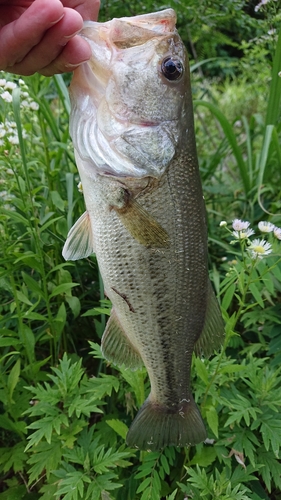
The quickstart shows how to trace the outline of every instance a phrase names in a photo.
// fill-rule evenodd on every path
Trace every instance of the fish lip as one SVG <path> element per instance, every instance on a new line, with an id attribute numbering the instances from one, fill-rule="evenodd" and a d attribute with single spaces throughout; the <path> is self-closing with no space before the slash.
<path id="1" fill-rule="evenodd" d="M 147 120 L 142 120 L 131 123 L 137 125 L 144 127 L 154 127 L 160 125 L 160 122 Z"/>

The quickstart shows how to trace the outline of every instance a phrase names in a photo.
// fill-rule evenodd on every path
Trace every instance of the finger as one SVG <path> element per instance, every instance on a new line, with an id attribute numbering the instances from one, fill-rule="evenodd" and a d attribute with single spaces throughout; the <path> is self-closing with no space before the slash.
<path id="1" fill-rule="evenodd" d="M 81 64 L 89 59 L 91 55 L 91 50 L 89 45 L 81 36 L 76 36 L 69 41 L 64 49 L 60 54 L 55 61 L 41 70 L 40 69 L 40 73 L 45 76 L 49 76 L 66 72 L 70 72 L 72 71 Z M 87 54 L 87 57 L 84 55 Z"/>
<path id="2" fill-rule="evenodd" d="M 1 47 L 0 58 L 0 69 L 6 69 L 21 61 L 32 48 L 39 43 L 45 31 L 60 20 L 64 15 L 64 8 L 59 0 L 35 0 L 27 10 L 16 20 L 2 27 L 0 33 L 0 43 Z"/>
<path id="3" fill-rule="evenodd" d="M 84 20 L 91 20 L 96 21 L 98 17 L 98 15 L 100 4 L 100 0 L 62 0 L 63 5 L 70 7 L 74 9 L 78 12 L 79 12 L 83 19 Z"/>
<path id="4" fill-rule="evenodd" d="M 20 63 L 13 66 L 13 71 L 19 74 L 30 75 L 37 71 L 41 73 L 43 68 L 51 66 L 52 64 L 58 57 L 70 40 L 72 38 L 82 29 L 83 21 L 79 13 L 71 9 L 65 8 L 64 11 L 65 14 L 62 20 L 60 21 L 47 31 L 38 45 L 34 47 Z M 84 44 L 77 44 L 79 54 L 75 54 L 75 43 L 73 49 L 74 54 L 70 53 L 68 54 L 74 57 L 73 63 L 77 64 L 88 59 L 90 56 L 90 49 L 87 43 L 84 40 Z"/>

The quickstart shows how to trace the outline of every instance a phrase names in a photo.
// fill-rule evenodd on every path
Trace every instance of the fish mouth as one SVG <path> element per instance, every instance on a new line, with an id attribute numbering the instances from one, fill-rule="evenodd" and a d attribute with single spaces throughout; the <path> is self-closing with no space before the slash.
<path id="1" fill-rule="evenodd" d="M 95 72 L 99 69 L 103 72 L 108 68 L 112 60 L 111 55 L 113 51 L 125 50 L 142 45 L 152 38 L 170 36 L 175 33 L 176 19 L 176 15 L 173 9 L 166 9 L 159 12 L 140 15 L 132 17 L 116 18 L 104 23 L 85 21 L 79 35 L 86 39 L 92 50 L 92 61 L 95 61 Z M 100 68 L 97 68 L 97 63 Z"/>

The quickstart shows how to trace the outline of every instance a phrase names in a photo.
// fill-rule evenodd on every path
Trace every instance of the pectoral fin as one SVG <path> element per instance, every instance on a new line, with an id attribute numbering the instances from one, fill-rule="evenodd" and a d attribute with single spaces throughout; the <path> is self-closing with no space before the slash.
<path id="1" fill-rule="evenodd" d="M 113 207 L 126 228 L 134 238 L 140 243 L 148 247 L 167 247 L 169 244 L 169 238 L 168 234 L 156 220 L 134 199 L 129 199 L 127 205 L 121 209 Z"/>
<path id="2" fill-rule="evenodd" d="M 89 214 L 87 210 L 76 222 L 69 232 L 65 243 L 62 252 L 62 254 L 65 260 L 76 260 L 87 257 L 93 253 L 94 253 L 94 244 L 92 231 Z"/>
<path id="3" fill-rule="evenodd" d="M 219 348 L 223 342 L 224 332 L 224 323 L 221 314 L 220 308 L 212 287 L 210 280 L 208 286 L 208 292 L 207 307 L 204 327 L 202 332 L 194 347 L 194 351 L 197 356 L 203 356 L 208 357 L 212 354 L 214 350 Z"/>
<path id="4" fill-rule="evenodd" d="M 126 334 L 113 308 L 102 338 L 101 345 L 102 353 L 106 359 L 118 365 L 124 364 L 125 366 L 133 370 L 143 366 L 143 362 L 138 352 L 131 343 Z"/>

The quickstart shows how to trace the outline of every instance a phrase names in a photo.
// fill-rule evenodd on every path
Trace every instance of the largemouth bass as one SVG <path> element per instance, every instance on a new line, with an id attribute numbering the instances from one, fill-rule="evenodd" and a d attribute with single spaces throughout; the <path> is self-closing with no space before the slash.
<path id="1" fill-rule="evenodd" d="M 130 18 L 114 19 L 105 23 L 85 22 L 81 35 L 91 44 L 92 59 L 75 70 L 70 89 L 72 107 L 70 129 L 87 209 L 70 231 L 63 250 L 64 259 L 74 260 L 96 253 L 106 293 L 112 302 L 113 308 L 102 339 L 102 352 L 108 361 L 134 369 L 145 364 L 151 384 L 151 391 L 132 424 L 127 435 L 127 444 L 142 449 L 158 450 L 168 445 L 184 446 L 201 442 L 207 437 L 205 427 L 191 392 L 190 381 L 192 353 L 208 355 L 221 344 L 224 329 L 218 305 L 208 278 L 206 217 L 197 159 L 188 61 L 185 48 L 175 28 L 176 16 L 172 9 Z"/>

